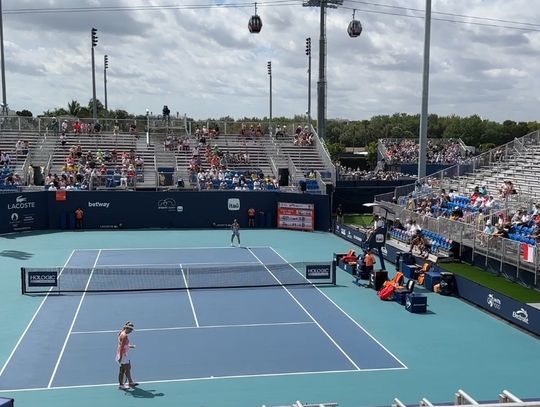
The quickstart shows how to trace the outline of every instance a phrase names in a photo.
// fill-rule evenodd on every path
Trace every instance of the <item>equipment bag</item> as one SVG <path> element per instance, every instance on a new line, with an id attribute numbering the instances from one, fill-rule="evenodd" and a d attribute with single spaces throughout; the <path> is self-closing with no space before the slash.
<path id="1" fill-rule="evenodd" d="M 394 293 L 395 287 L 394 285 L 389 285 L 387 286 L 382 288 L 378 293 L 379 298 L 382 300 L 388 300 L 392 299 Z"/>

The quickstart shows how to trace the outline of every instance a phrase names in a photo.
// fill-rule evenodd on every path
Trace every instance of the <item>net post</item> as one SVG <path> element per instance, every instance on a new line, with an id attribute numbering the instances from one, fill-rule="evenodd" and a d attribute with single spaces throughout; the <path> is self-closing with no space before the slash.
<path id="1" fill-rule="evenodd" d="M 27 294 L 26 293 L 25 279 L 26 271 L 24 267 L 21 267 L 21 294 L 23 295 Z"/>
<path id="2" fill-rule="evenodd" d="M 334 258 L 333 262 L 332 260 L 331 275 L 331 280 L 332 285 L 336 286 L 336 277 L 337 261 L 335 257 Z"/>

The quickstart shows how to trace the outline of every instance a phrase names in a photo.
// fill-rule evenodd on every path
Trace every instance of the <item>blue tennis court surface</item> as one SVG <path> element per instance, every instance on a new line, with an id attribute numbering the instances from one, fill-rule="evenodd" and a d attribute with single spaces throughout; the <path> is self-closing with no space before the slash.
<path id="1" fill-rule="evenodd" d="M 315 286 L 305 286 L 213 289 L 150 292 L 55 294 L 46 296 L 9 357 L 0 374 L 0 390 L 40 389 L 106 385 L 115 385 L 117 332 L 128 319 L 135 324 L 135 332 L 130 335 L 131 342 L 138 346 L 129 352 L 138 382 L 186 381 L 212 378 L 287 375 L 405 369 L 405 365 Z M 295 269 L 270 247 L 226 248 L 110 249 L 74 250 L 64 267 L 106 268 L 175 266 L 186 268 L 204 265 L 215 267 L 221 265 L 253 266 L 253 273 L 261 273 L 264 279 L 282 281 L 285 275 L 298 275 L 301 271 Z M 87 288 L 92 289 L 92 275 L 84 281 Z"/>

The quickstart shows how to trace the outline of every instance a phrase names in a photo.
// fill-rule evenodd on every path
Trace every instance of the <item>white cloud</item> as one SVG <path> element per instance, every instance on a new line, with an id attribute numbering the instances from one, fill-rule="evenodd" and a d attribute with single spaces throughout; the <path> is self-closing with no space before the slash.
<path id="1" fill-rule="evenodd" d="M 73 98 L 86 105 L 91 97 L 90 27 L 99 28 L 99 43 L 96 52 L 97 96 L 103 100 L 103 54 L 109 54 L 108 87 L 109 107 L 142 114 L 147 107 L 157 113 L 165 103 L 174 111 L 197 118 L 232 116 L 264 116 L 268 114 L 268 78 L 266 61 L 273 60 L 273 116 L 303 114 L 307 108 L 307 58 L 305 54 L 305 38 L 312 37 L 312 110 L 315 117 L 318 68 L 318 9 L 295 6 L 265 7 L 261 1 L 258 12 L 263 21 L 262 33 L 250 35 L 246 27 L 253 8 L 224 8 L 185 10 L 172 9 L 81 13 L 13 14 L 8 10 L 28 8 L 101 6 L 134 6 L 129 0 L 5 0 L 3 4 L 8 104 L 13 109 L 29 108 L 35 115 L 53 107 L 64 106 Z M 431 45 L 430 113 L 468 115 L 477 113 L 490 119 L 538 120 L 536 107 L 540 86 L 535 77 L 539 70 L 540 32 L 460 24 L 437 20 L 459 18 L 433 13 Z M 328 10 L 328 116 L 365 120 L 373 115 L 400 112 L 419 113 L 421 97 L 424 20 L 370 12 L 366 10 L 422 16 L 421 12 L 364 5 L 345 0 L 345 7 L 360 7 L 355 16 L 363 25 L 362 36 L 350 39 L 345 31 L 351 18 L 351 9 Z M 540 4 L 524 0 L 465 0 L 461 1 L 433 0 L 433 11 L 533 23 L 540 17 Z M 424 8 L 424 0 L 393 0 L 384 4 L 420 9 Z M 467 21 L 511 26 L 505 22 L 467 19 Z M 145 4 L 170 5 L 166 0 L 152 0 Z"/>

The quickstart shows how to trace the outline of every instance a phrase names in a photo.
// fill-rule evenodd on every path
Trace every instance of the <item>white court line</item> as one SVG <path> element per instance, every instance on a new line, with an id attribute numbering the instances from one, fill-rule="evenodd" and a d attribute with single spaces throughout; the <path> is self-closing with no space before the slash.
<path id="1" fill-rule="evenodd" d="M 254 327 L 277 326 L 300 325 L 305 325 L 316 324 L 311 321 L 303 321 L 301 322 L 263 323 L 243 324 L 219 325 L 204 325 L 195 327 L 193 326 L 169 327 L 159 328 L 145 328 L 137 329 L 137 332 L 169 331 L 174 330 L 210 329 L 234 328 L 245 327 Z M 72 335 L 79 334 L 91 334 L 114 333 L 118 333 L 118 329 L 114 330 L 86 331 L 78 331 L 72 332 Z"/>
<path id="2" fill-rule="evenodd" d="M 94 270 L 102 250 L 99 250 L 97 255 L 89 277 L 75 313 L 71 324 L 62 347 L 47 387 L 50 388 L 54 379 L 66 347 L 71 333 L 72 331 L 80 310 L 86 294 L 88 288 L 91 281 Z"/>
<path id="3" fill-rule="evenodd" d="M 130 267 L 134 268 L 143 267 L 156 267 L 177 267 L 179 263 L 157 263 L 143 264 L 135 263 L 133 264 L 99 264 L 96 268 L 100 269 L 105 268 L 123 267 L 125 268 Z M 209 262 L 189 263 L 183 262 L 182 264 L 186 266 L 212 265 L 222 266 L 224 261 L 218 262 Z M 259 262 L 237 262 L 233 263 L 229 263 L 226 265 L 242 265 L 259 264 Z"/>
<path id="4" fill-rule="evenodd" d="M 193 382 L 213 380 L 241 379 L 248 378 L 271 377 L 293 376 L 306 375 L 314 375 L 346 373 L 357 373 L 357 370 L 350 369 L 348 370 L 315 371 L 280 373 L 257 374 L 249 375 L 250 374 L 242 375 L 220 376 L 195 378 L 175 379 L 144 381 L 137 382 L 140 384 L 153 384 L 170 383 Z M 0 394 L 8 392 L 25 392 L 51 390 L 74 389 L 105 387 L 118 386 L 118 383 L 104 383 L 100 384 L 81 385 L 65 386 L 60 386 L 48 388 L 43 387 L 41 388 L 16 389 L 10 390 L 0 390 Z M 393 369 L 373 369 L 376 370 L 397 370 L 392 368 Z M 368 369 L 363 371 L 369 371 Z"/>
<path id="5" fill-rule="evenodd" d="M 283 286 L 283 288 L 290 296 L 299 306 L 315 323 L 320 329 L 330 340 L 335 346 L 350 362 L 357 370 L 361 370 L 354 361 L 337 343 L 331 336 L 316 320 L 309 312 L 294 296 L 287 287 Z M 278 283 L 282 283 L 279 280 L 265 264 L 255 255 L 251 249 L 248 249 L 251 253 L 265 268 L 272 276 Z"/>
<path id="6" fill-rule="evenodd" d="M 180 251 L 198 249 L 202 250 L 215 249 L 238 249 L 238 247 L 224 246 L 210 246 L 206 247 L 200 246 L 194 247 L 170 248 L 158 248 L 154 247 L 138 248 L 132 248 L 134 247 L 126 248 L 112 248 L 90 249 L 75 249 L 75 251 L 93 251 L 97 250 L 106 251 L 129 251 L 152 250 L 176 250 Z M 266 248 L 272 248 L 269 246 L 252 246 L 251 248 L 259 249 Z"/>
<path id="7" fill-rule="evenodd" d="M 338 305 L 330 298 L 318 287 L 314 286 L 321 294 L 325 297 L 338 309 L 352 321 L 356 325 L 363 331 L 374 341 L 397 361 L 404 367 L 402 368 L 408 369 L 408 367 L 398 358 L 391 352 L 380 342 L 374 337 L 363 327 L 354 319 Z M 274 249 L 271 247 L 269 248 L 288 264 L 291 264 L 284 258 Z M 299 274 L 304 275 L 300 271 L 291 265 L 292 268 L 296 270 Z M 400 368 L 395 368 L 398 369 Z"/>
<path id="8" fill-rule="evenodd" d="M 0 377 L 1 377 L 10 361 L 14 355 L 19 346 L 39 312 L 47 299 L 53 288 L 52 286 L 45 296 L 28 324 L 20 337 L 5 363 L 0 371 Z M 58 277 L 60 277 L 64 269 L 67 265 L 71 259 L 71 258 L 75 252 L 73 249 L 70 255 L 62 268 L 59 273 Z"/>
<path id="9" fill-rule="evenodd" d="M 186 276 L 183 269 L 182 264 L 179 264 L 186 290 L 189 300 L 193 315 L 195 323 L 197 328 L 199 327 L 199 324 L 194 305 L 192 299 L 188 283 L 187 284 Z"/>

